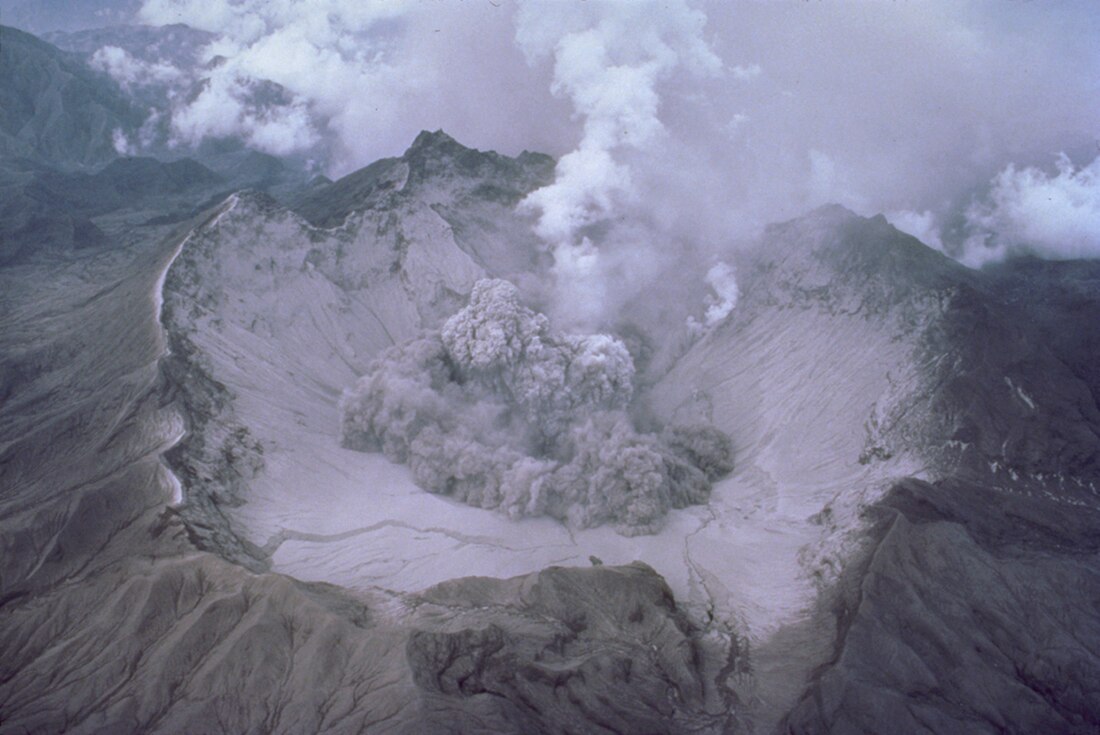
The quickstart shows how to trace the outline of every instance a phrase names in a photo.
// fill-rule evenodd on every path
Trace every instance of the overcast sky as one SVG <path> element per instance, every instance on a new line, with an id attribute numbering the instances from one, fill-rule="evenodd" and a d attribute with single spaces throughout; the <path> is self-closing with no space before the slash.
<path id="1" fill-rule="evenodd" d="M 1023 248 L 1053 257 L 1100 253 L 1100 51 L 1100 3 L 1089 1 L 768 2 L 439 0 L 419 2 L 346 0 L 144 0 L 138 19 L 151 24 L 181 22 L 220 34 L 199 60 L 227 59 L 204 72 L 207 91 L 172 111 L 174 135 L 181 146 L 210 135 L 239 135 L 276 154 L 310 151 L 330 175 L 344 174 L 383 156 L 400 155 L 419 130 L 442 128 L 467 145 L 512 154 L 530 148 L 563 157 L 558 187 L 533 204 L 545 237 L 576 241 L 576 229 L 614 209 L 645 201 L 647 213 L 671 234 L 711 239 L 750 233 L 764 223 L 794 216 L 832 200 L 866 214 L 882 212 L 929 243 L 969 249 L 971 262 Z M 255 79 L 271 79 L 290 91 L 289 104 L 253 110 L 249 89 Z M 138 73 L 117 63 L 115 73 Z"/>

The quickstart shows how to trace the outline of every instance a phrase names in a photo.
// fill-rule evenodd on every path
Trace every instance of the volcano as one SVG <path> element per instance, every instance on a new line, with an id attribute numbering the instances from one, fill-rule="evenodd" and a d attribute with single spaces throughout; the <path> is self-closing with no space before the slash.
<path id="1" fill-rule="evenodd" d="M 1100 414 L 1094 361 L 1100 297 L 1091 263 L 1028 261 L 972 272 L 886 223 L 832 205 L 767 229 L 755 246 L 726 252 L 741 285 L 736 307 L 706 329 L 687 329 L 685 317 L 707 308 L 702 296 L 655 322 L 649 308 L 607 327 L 615 356 L 636 366 L 630 398 L 605 399 L 641 432 L 705 423 L 727 438 L 731 460 L 694 502 L 673 504 L 644 533 L 623 536 L 610 525 L 568 522 L 568 512 L 512 517 L 460 499 L 453 483 L 428 487 L 399 457 L 342 442 L 341 398 L 387 354 L 452 324 L 481 283 L 498 283 L 534 321 L 551 264 L 517 202 L 552 179 L 553 159 L 530 152 L 513 158 L 466 148 L 442 132 L 424 132 L 405 153 L 281 202 L 258 190 L 238 191 L 185 219 L 145 220 L 126 240 L 12 264 L 1 270 L 0 495 L 0 729 L 4 732 L 792 732 L 1092 732 L 1100 727 L 1100 494 Z M 447 383 L 498 387 L 496 376 L 455 371 Z M 165 179 L 159 166 L 128 166 L 128 177 Z M 488 393 L 465 394 L 463 416 L 485 405 Z M 197 197 L 222 184 L 208 171 Z"/>

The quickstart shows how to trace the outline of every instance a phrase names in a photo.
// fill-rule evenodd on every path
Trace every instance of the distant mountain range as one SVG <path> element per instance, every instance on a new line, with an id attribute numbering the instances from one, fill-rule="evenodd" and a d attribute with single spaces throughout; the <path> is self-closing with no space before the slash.
<path id="1" fill-rule="evenodd" d="M 112 80 L 91 70 L 79 59 L 27 33 L 5 26 L 0 28 L 0 62 L 4 71 L 4 83 L 0 88 L 0 154 L 6 158 L 23 158 L 65 170 L 95 167 L 111 160 L 119 155 L 114 142 L 116 131 L 131 133 L 143 123 L 147 113 L 134 105 Z"/>
<path id="2" fill-rule="evenodd" d="M 141 0 L 6 0 L 0 8 L 0 22 L 40 34 L 53 31 L 73 32 L 82 30 L 130 23 L 141 6 Z"/>
<path id="3" fill-rule="evenodd" d="M 181 64 L 208 35 L 178 25 L 165 28 L 123 27 L 74 34 L 58 33 L 53 36 L 67 42 L 72 51 L 64 51 L 22 31 L 0 25 L 0 62 L 6 73 L 0 89 L 0 192 L 0 263 L 13 263 L 48 249 L 77 249 L 105 244 L 107 237 L 93 219 L 120 210 L 142 209 L 155 218 L 184 218 L 193 215 L 196 207 L 238 188 L 253 187 L 291 196 L 302 190 L 309 177 L 294 163 L 245 148 L 238 140 L 207 141 L 196 149 L 172 149 L 161 141 L 149 147 L 160 159 L 126 156 L 123 141 L 135 136 L 149 116 L 149 100 L 122 89 L 113 78 L 88 66 L 86 57 L 102 43 L 117 42 L 149 54 L 179 54 Z"/>

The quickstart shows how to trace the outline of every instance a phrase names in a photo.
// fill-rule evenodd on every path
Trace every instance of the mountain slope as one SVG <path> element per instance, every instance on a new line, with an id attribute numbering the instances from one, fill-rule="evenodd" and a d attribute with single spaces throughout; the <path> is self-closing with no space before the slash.
<path id="1" fill-rule="evenodd" d="M 552 175 L 552 160 L 530 153 L 513 159 L 465 148 L 442 133 L 422 133 L 406 153 L 304 194 L 288 209 L 260 192 L 239 192 L 175 230 L 151 226 L 118 248 L 0 270 L 2 402 L 0 406 L 0 712 L 12 730 L 269 732 L 1090 732 L 1097 728 L 1100 513 L 1096 480 L 1097 412 L 1089 362 L 1093 272 L 1084 265 L 1002 272 L 970 272 L 886 224 L 830 206 L 769 229 L 755 250 L 733 253 L 742 297 L 728 319 L 704 331 L 661 334 L 666 362 L 636 410 L 663 418 L 708 419 L 734 437 L 735 469 L 713 488 L 709 504 L 676 510 L 653 535 L 624 538 L 603 527 L 576 532 L 543 517 L 516 521 L 419 490 L 406 467 L 339 446 L 339 396 L 381 350 L 447 318 L 483 275 L 509 277 L 529 296 L 546 277 L 546 258 L 515 202 Z M 135 161 L 116 170 L 120 187 L 160 174 Z"/>
<path id="2" fill-rule="evenodd" d="M 1044 491 L 1022 493 L 959 480 L 946 480 L 931 484 L 912 481 L 899 484 L 872 511 L 879 523 L 874 542 L 862 562 L 852 562 L 834 611 L 840 636 L 829 663 L 819 671 L 802 700 L 787 718 L 784 730 L 791 733 L 938 732 L 993 733 L 1092 733 L 1100 726 L 1100 691 L 1095 684 L 1100 667 L 1100 574 L 1096 565 L 1100 548 L 1100 518 L 1095 487 L 1089 503 L 1062 496 L 1057 484 Z"/>
<path id="3" fill-rule="evenodd" d="M 426 732 L 521 733 L 605 722 L 627 731 L 661 728 L 719 732 L 727 721 L 726 694 L 693 667 L 699 651 L 710 644 L 676 606 L 661 577 L 645 567 L 551 570 L 511 580 L 461 580 L 416 596 L 373 589 L 350 591 L 270 573 L 256 574 L 223 559 L 234 549 L 201 536 L 203 519 L 176 511 L 178 482 L 162 465 L 162 453 L 180 438 L 186 426 L 175 405 L 194 410 L 195 391 L 218 387 L 196 381 L 179 397 L 172 365 L 157 366 L 179 335 L 164 334 L 157 322 L 164 272 L 188 232 L 252 224 L 271 202 L 253 194 L 190 223 L 164 241 L 105 250 L 67 261 L 17 266 L 0 271 L 0 304 L 8 318 L 0 331 L 0 374 L 5 393 L 0 408 L 0 679 L 0 728 L 17 732 L 343 732 L 422 733 Z M 301 221 L 278 209 L 268 231 Z M 205 428 L 191 423 L 192 437 Z"/>
<path id="4" fill-rule="evenodd" d="M 4 84 L 0 86 L 0 156 L 23 157 L 64 169 L 86 168 L 104 163 L 116 157 L 114 134 L 117 129 L 126 132 L 141 126 L 145 114 L 134 108 L 112 80 L 91 70 L 77 59 L 24 32 L 5 26 L 0 28 L 3 39 L 0 49 L 0 65 L 4 70 Z"/>
<path id="5" fill-rule="evenodd" d="M 868 507 L 887 507 L 898 490 L 911 477 L 935 483 L 967 481 L 983 492 L 1031 493 L 1053 475 L 1074 478 L 1057 503 L 1089 491 L 1083 474 L 1095 450 L 1095 408 L 1084 385 L 1049 351 L 1025 348 L 1043 343 L 1044 336 L 1019 324 L 1014 310 L 986 281 L 877 219 L 866 220 L 834 206 L 770 229 L 757 250 L 737 257 L 744 287 L 737 310 L 678 359 L 648 396 L 653 411 L 672 419 L 711 421 L 733 437 L 738 467 L 715 488 L 708 509 L 676 513 L 658 536 L 621 544 L 598 530 L 566 535 L 552 524 L 512 524 L 417 493 L 405 472 L 371 456 L 352 456 L 334 447 L 331 409 L 340 388 L 388 339 L 397 341 L 455 309 L 472 279 L 504 263 L 521 283 L 538 259 L 535 242 L 516 249 L 525 231 L 511 207 L 538 179 L 518 175 L 516 162 L 470 151 L 439 134 L 423 134 L 402 158 L 382 161 L 300 201 L 298 210 L 335 229 L 314 230 L 277 209 L 242 198 L 186 245 L 167 283 L 169 332 L 194 335 L 183 354 L 198 355 L 213 379 L 227 387 L 233 416 L 206 455 L 180 456 L 179 473 L 242 477 L 222 517 L 252 563 L 365 591 L 374 585 L 410 591 L 461 573 L 516 575 L 562 559 L 578 564 L 589 552 L 617 564 L 641 558 L 657 569 L 694 614 L 711 618 L 711 630 L 730 652 L 738 640 L 752 646 L 754 674 L 736 691 L 758 726 L 767 728 L 810 687 L 821 685 L 814 671 L 849 642 L 828 605 L 861 581 L 855 562 L 882 544 L 866 514 Z M 423 272 L 418 247 L 445 268 Z M 385 547 L 416 550 L 397 565 Z M 983 346 L 971 338 L 975 331 L 991 335 Z M 790 656 L 791 638 L 799 641 L 800 655 Z M 284 428 L 297 424 L 292 444 Z"/>
<path id="6" fill-rule="evenodd" d="M 758 250 L 745 255 L 739 268 L 743 290 L 735 314 L 686 353 L 654 390 L 654 405 L 667 414 L 703 412 L 733 435 L 741 473 L 758 489 L 750 513 L 800 526 L 810 556 L 824 555 L 841 574 L 820 598 L 819 626 L 840 633 L 837 644 L 787 723 L 792 732 L 971 731 L 1087 731 L 1096 702 L 1089 690 L 1075 688 L 1098 671 L 1094 648 L 1044 649 L 1047 639 L 1094 640 L 1096 574 L 1092 570 L 1100 511 L 1097 483 L 1100 413 L 1087 386 L 1048 345 L 1047 324 L 1026 318 L 1015 296 L 1003 293 L 995 276 L 968 271 L 876 218 L 867 221 L 839 208 L 827 208 L 768 230 Z M 834 529 L 824 543 L 813 540 L 812 523 Z M 774 656 L 767 643 L 755 651 L 758 665 Z M 999 654 L 989 635 L 1004 635 Z M 1065 608 L 1067 590 L 1077 603 Z M 1074 332 L 1065 321 L 1058 334 Z M 1010 600 L 1032 600 L 1017 608 Z"/>
<path id="7" fill-rule="evenodd" d="M 503 205 L 493 200 L 469 200 L 471 191 L 518 165 L 493 154 L 479 154 L 487 167 L 424 187 L 421 168 L 452 159 L 456 144 L 444 134 L 421 134 L 403 158 L 374 165 L 390 168 L 388 182 L 360 201 L 356 212 L 345 212 L 338 227 L 319 230 L 260 194 L 236 194 L 215 217 L 190 235 L 166 282 L 164 318 L 173 344 L 169 371 L 194 416 L 208 423 L 211 433 L 194 430 L 172 454 L 174 465 L 189 486 L 190 504 L 183 510 L 204 519 L 225 517 L 210 504 L 242 502 L 245 490 L 298 503 L 286 471 L 305 482 L 319 460 L 326 469 L 343 452 L 332 438 L 339 424 L 336 404 L 340 394 L 382 349 L 405 340 L 457 310 L 476 280 L 499 270 L 479 256 L 440 212 L 460 201 L 467 214 L 491 224 L 500 250 L 514 249 L 513 261 L 531 263 L 535 240 Z M 259 502 L 234 513 L 250 529 L 239 553 L 266 566 L 269 553 L 258 550 L 280 533 L 280 504 Z M 341 207 L 341 189 L 359 187 L 355 178 L 330 185 L 332 197 L 314 197 L 314 210 L 324 202 Z M 515 241 L 502 240 L 496 232 L 511 220 Z M 286 427 L 299 427 L 303 435 L 293 445 L 286 442 Z M 222 539 L 243 535 L 224 527 L 208 532 Z M 465 228 L 478 242 L 495 241 L 478 233 L 476 221 Z M 280 463 L 291 465 L 280 473 L 260 470 Z M 311 447 L 304 458 L 293 453 Z"/>

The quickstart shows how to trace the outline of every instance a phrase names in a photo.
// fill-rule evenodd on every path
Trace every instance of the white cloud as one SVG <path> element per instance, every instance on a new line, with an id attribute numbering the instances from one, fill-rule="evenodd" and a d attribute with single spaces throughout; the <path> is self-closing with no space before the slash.
<path id="1" fill-rule="evenodd" d="M 329 175 L 340 175 L 405 149 L 419 130 L 443 128 L 465 143 L 516 153 L 524 148 L 561 150 L 538 131 L 555 104 L 537 105 L 535 100 L 550 98 L 545 84 L 525 64 L 513 41 L 512 10 L 485 3 L 362 2 L 358 0 L 241 0 L 235 3 L 206 0 L 146 0 L 140 18 L 154 24 L 181 22 L 220 36 L 203 51 L 203 62 L 218 62 L 217 68 L 199 73 L 208 83 L 198 95 L 178 104 L 171 121 L 178 140 L 190 143 L 205 136 L 239 135 L 275 154 L 296 149 L 326 156 Z M 280 85 L 287 98 L 276 104 L 260 104 L 250 93 L 263 80 Z M 516 105 L 502 104 L 502 91 L 527 94 L 531 99 Z"/>
<path id="2" fill-rule="evenodd" d="M 205 51 L 204 62 L 223 55 L 223 65 L 199 73 L 210 82 L 197 96 L 178 95 L 171 122 L 181 143 L 216 134 L 238 134 L 273 151 L 320 146 L 330 175 L 339 175 L 405 149 L 420 129 L 443 128 L 467 145 L 514 154 L 529 148 L 562 157 L 557 185 L 531 199 L 546 240 L 579 245 L 586 235 L 604 251 L 615 235 L 588 232 L 595 223 L 630 216 L 646 232 L 634 246 L 660 252 L 671 243 L 695 242 L 713 250 L 830 200 L 867 214 L 885 212 L 933 246 L 936 230 L 1014 160 L 1017 176 L 1062 149 L 1078 160 L 1093 140 L 1100 111 L 1097 17 L 1091 0 L 1064 0 L 1054 14 L 1031 2 L 1002 5 L 955 0 L 891 4 L 660 2 L 364 2 L 352 0 L 145 0 L 142 20 L 154 23 L 184 22 L 220 35 Z M 1036 207 L 1007 184 L 991 228 L 1021 232 L 1017 218 Z M 253 94 L 263 79 L 286 90 L 278 104 L 262 103 Z M 1004 237 L 968 232 L 994 248 L 1015 249 Z M 126 60 L 104 59 L 122 79 L 132 74 Z M 1027 234 L 1038 243 L 1067 237 L 1049 232 Z M 961 247 L 952 232 L 941 235 L 949 253 Z M 994 217 L 975 210 L 971 220 Z M 1034 245 L 1036 252 L 1062 252 Z"/>
<path id="3" fill-rule="evenodd" d="M 175 110 L 172 119 L 173 142 L 196 145 L 207 137 L 223 137 L 238 136 L 257 149 L 276 155 L 287 155 L 308 150 L 321 143 L 321 135 L 314 125 L 311 112 L 306 102 L 299 98 L 283 103 L 264 103 L 257 101 L 265 89 L 252 78 L 241 75 L 231 66 L 223 65 L 211 71 L 204 81 L 201 92 L 188 102 Z"/>
<path id="4" fill-rule="evenodd" d="M 112 141 L 114 149 L 119 155 L 126 156 L 136 155 L 137 151 L 132 143 L 128 138 L 123 130 L 116 128 L 112 134 Z"/>
<path id="5" fill-rule="evenodd" d="M 944 247 L 940 232 L 941 228 L 936 217 L 931 211 L 915 212 L 907 210 L 902 210 L 885 213 L 885 217 L 895 228 L 918 239 L 923 243 L 937 250 L 943 251 Z"/>
<path id="6" fill-rule="evenodd" d="M 1062 155 L 1057 159 L 1055 173 L 1048 173 L 1037 167 L 1018 168 L 1010 164 L 996 176 L 988 196 L 967 209 L 967 220 L 972 233 L 963 254 L 965 260 L 975 264 L 1012 254 L 1031 254 L 1050 259 L 1100 258 L 1100 155 L 1085 167 L 1075 167 L 1067 156 Z"/>
<path id="7" fill-rule="evenodd" d="M 737 303 L 739 296 L 739 290 L 734 267 L 724 262 L 719 262 L 710 268 L 706 274 L 705 281 L 714 292 L 714 296 L 709 298 L 705 315 L 705 324 L 709 327 L 719 323 L 731 314 Z"/>
<path id="8" fill-rule="evenodd" d="M 153 63 L 137 59 L 125 50 L 115 46 L 106 46 L 97 50 L 88 62 L 92 68 L 105 72 L 115 80 L 124 89 L 130 90 L 136 87 L 157 84 L 173 84 L 184 78 L 184 72 L 170 63 L 163 61 Z"/>
<path id="9" fill-rule="evenodd" d="M 760 76 L 762 72 L 761 66 L 757 64 L 751 64 L 749 65 L 737 65 L 730 68 L 730 73 L 735 79 L 745 81 L 751 80 Z"/>

